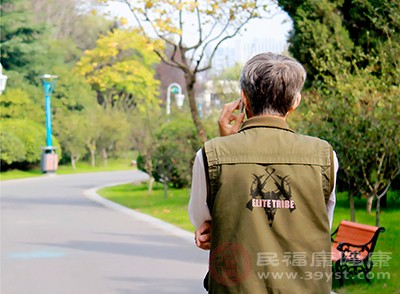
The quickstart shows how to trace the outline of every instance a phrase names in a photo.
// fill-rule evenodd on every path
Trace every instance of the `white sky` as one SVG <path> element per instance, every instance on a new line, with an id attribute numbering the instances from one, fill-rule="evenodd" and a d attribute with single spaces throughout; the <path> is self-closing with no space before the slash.
<path id="1" fill-rule="evenodd" d="M 242 31 L 241 35 L 236 37 L 232 40 L 233 42 L 239 38 L 248 40 L 255 39 L 271 39 L 277 42 L 285 42 L 288 37 L 288 33 L 292 26 L 292 22 L 289 16 L 274 5 L 271 5 L 271 11 L 274 16 L 270 19 L 254 19 L 250 21 L 248 25 L 246 25 L 246 31 Z M 126 18 L 130 23 L 134 23 L 133 16 L 126 4 L 119 2 L 109 1 L 108 5 L 110 12 L 113 16 L 122 17 Z"/>

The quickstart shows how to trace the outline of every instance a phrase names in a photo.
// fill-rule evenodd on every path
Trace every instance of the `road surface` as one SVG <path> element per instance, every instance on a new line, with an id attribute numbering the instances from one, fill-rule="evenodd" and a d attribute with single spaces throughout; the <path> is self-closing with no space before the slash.
<path id="1" fill-rule="evenodd" d="M 57 294 L 172 293 L 176 294 L 205 293 L 202 287 L 202 279 L 207 270 L 208 253 L 194 247 L 191 233 L 175 229 L 140 216 L 129 210 L 115 209 L 96 201 L 92 188 L 119 182 L 132 182 L 145 180 L 148 176 L 138 171 L 111 172 L 56 176 L 45 176 L 38 178 L 5 181 L 1 182 L 1 294 Z"/>

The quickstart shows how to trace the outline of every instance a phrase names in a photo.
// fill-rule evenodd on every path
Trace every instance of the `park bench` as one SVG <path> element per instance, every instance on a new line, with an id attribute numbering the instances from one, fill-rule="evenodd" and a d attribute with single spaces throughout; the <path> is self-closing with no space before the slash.
<path id="1" fill-rule="evenodd" d="M 370 280 L 367 274 L 372 270 L 373 264 L 371 257 L 373 252 L 380 232 L 384 232 L 386 230 L 382 227 L 371 226 L 344 220 L 342 220 L 335 232 L 331 234 L 332 239 L 331 256 L 335 274 L 334 278 L 338 280 L 341 287 L 345 277 L 357 275 L 360 273 L 364 273 L 365 279 L 369 284 Z"/>

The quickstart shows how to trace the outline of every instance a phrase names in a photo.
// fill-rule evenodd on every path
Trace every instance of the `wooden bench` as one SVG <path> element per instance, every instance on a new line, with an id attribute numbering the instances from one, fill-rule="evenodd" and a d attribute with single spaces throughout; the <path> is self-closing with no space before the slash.
<path id="1" fill-rule="evenodd" d="M 386 230 L 382 227 L 376 227 L 343 220 L 339 225 L 335 232 L 332 233 L 332 246 L 331 248 L 332 258 L 335 274 L 334 276 L 342 287 L 344 279 L 351 275 L 357 275 L 362 272 L 364 275 L 367 282 L 369 283 L 368 273 L 372 270 L 373 264 L 371 258 L 373 252 L 380 232 L 384 232 Z"/>

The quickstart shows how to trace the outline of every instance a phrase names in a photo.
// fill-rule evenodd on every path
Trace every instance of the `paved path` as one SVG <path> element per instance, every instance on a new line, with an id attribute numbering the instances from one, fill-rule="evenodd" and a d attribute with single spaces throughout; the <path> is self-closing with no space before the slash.
<path id="1" fill-rule="evenodd" d="M 136 171 L 126 171 L 59 176 L 47 176 L 36 178 L 1 182 L 1 294 L 64 294 L 161 293 L 205 293 L 202 288 L 202 279 L 207 269 L 207 253 L 193 246 L 192 235 L 128 210 L 117 208 L 113 209 L 93 200 L 96 196 L 91 188 L 118 182 L 138 181 L 146 179 L 146 175 Z"/>

